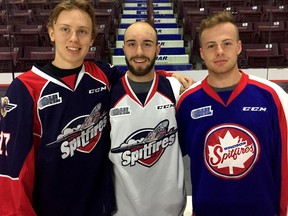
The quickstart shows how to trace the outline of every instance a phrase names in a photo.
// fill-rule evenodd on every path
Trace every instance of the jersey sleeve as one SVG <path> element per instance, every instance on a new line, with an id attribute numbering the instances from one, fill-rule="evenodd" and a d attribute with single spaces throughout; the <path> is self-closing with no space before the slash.
<path id="1" fill-rule="evenodd" d="M 279 122 L 281 137 L 282 146 L 282 150 L 281 175 L 281 188 L 280 209 L 280 215 L 283 216 L 287 216 L 288 214 L 288 94 L 283 91 L 282 93 L 282 91 L 278 94 L 280 101 L 280 105 L 278 105 L 278 110 Z"/>
<path id="2" fill-rule="evenodd" d="M 4 98 L 1 98 L 1 110 L 2 116 L 0 124 L 0 195 L 1 199 L 0 206 L 0 215 L 24 215 L 26 216 L 35 215 L 32 205 L 32 197 L 34 181 L 34 175 L 35 171 L 33 140 L 36 140 L 33 136 L 33 101 L 31 96 L 24 84 L 20 80 L 16 78 L 10 85 Z"/>
<path id="3" fill-rule="evenodd" d="M 171 84 L 171 86 L 173 90 L 174 95 L 176 102 L 179 98 L 181 86 L 181 84 L 176 78 L 172 77 L 167 77 L 167 78 Z"/>
<path id="4" fill-rule="evenodd" d="M 186 101 L 180 104 L 182 105 L 177 107 L 179 108 L 176 111 L 176 116 L 178 128 L 179 140 L 180 145 L 183 156 L 187 154 L 188 154 L 189 148 L 190 142 L 189 144 L 189 139 L 188 134 L 190 134 L 191 133 L 187 133 L 188 128 L 187 121 L 189 118 L 188 112 L 187 112 L 185 107 L 186 105 Z M 181 95 L 180 98 L 182 97 Z"/>
<path id="5" fill-rule="evenodd" d="M 119 71 L 117 67 L 108 63 L 100 62 L 102 61 L 97 61 L 96 64 L 106 75 L 109 81 L 110 86 L 111 85 L 114 85 L 126 72 Z"/>
<path id="6" fill-rule="evenodd" d="M 172 72 L 168 72 L 164 70 L 156 70 L 155 72 L 160 75 L 167 77 L 172 77 L 173 73 Z"/>

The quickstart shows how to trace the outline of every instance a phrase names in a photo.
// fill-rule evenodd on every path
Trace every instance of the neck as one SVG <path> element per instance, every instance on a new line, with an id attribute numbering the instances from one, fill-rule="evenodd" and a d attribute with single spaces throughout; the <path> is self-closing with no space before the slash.
<path id="1" fill-rule="evenodd" d="M 128 78 L 133 81 L 136 82 L 148 82 L 153 80 L 154 78 L 155 71 L 153 70 L 151 70 L 151 71 L 143 76 L 133 74 L 132 72 L 128 71 L 127 74 Z"/>
<path id="2" fill-rule="evenodd" d="M 242 76 L 242 74 L 238 69 L 237 72 L 229 73 L 218 74 L 211 72 L 209 72 L 209 74 L 207 78 L 207 81 L 209 85 L 214 87 L 217 88 L 223 88 L 232 86 L 237 84 L 240 80 Z"/>

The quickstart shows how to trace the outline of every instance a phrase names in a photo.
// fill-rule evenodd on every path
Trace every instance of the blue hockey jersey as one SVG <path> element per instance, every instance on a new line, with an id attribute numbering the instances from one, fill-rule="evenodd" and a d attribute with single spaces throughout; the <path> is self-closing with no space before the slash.
<path id="1" fill-rule="evenodd" d="M 35 66 L 31 70 L 17 77 L 10 85 L 2 105 L 6 103 L 1 121 L 0 134 L 0 215 L 21 215 L 26 216 L 35 215 L 48 216 L 57 215 L 62 216 L 67 215 L 72 216 L 109 215 L 115 209 L 115 202 L 110 163 L 108 157 L 108 152 L 110 148 L 110 144 L 107 115 L 110 91 L 110 85 L 120 78 L 121 73 L 109 64 L 86 62 L 77 76 L 74 88 L 70 88 L 63 81 L 45 73 Z"/>
<path id="2" fill-rule="evenodd" d="M 188 154 L 190 158 L 192 190 L 193 212 L 196 216 L 264 216 L 287 215 L 288 195 L 287 137 L 288 107 L 288 96 L 281 87 L 269 81 L 242 73 L 242 78 L 225 103 L 208 84 L 206 79 L 193 85 L 181 95 L 177 107 L 177 117 L 180 143 L 184 154 Z"/>

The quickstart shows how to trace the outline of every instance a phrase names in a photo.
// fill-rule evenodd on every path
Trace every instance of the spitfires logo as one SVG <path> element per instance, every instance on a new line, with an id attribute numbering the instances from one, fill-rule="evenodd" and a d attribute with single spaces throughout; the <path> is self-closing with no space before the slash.
<path id="1" fill-rule="evenodd" d="M 97 144 L 101 136 L 102 129 L 107 125 L 107 116 L 105 112 L 102 116 L 100 112 L 101 108 L 101 104 L 97 104 L 93 109 L 89 116 L 80 117 L 72 121 L 62 130 L 62 134 L 58 136 L 57 140 L 51 143 L 47 144 L 48 147 L 57 144 L 61 144 L 62 159 L 66 159 L 66 158 L 74 156 L 75 152 L 76 151 L 84 153 L 90 153 L 94 148 Z M 78 123 L 81 122 L 81 124 Z"/>
<path id="2" fill-rule="evenodd" d="M 226 179 L 238 179 L 242 178 L 248 174 L 252 170 L 258 158 L 260 153 L 260 149 L 258 141 L 256 137 L 252 132 L 245 128 L 239 125 L 229 124 L 224 124 L 226 125 L 221 125 L 214 128 L 209 131 L 206 137 L 205 143 L 204 152 L 205 163 L 209 171 L 216 176 Z"/>
<path id="3" fill-rule="evenodd" d="M 175 143 L 177 129 L 171 128 L 168 132 L 169 120 L 164 120 L 158 124 L 155 128 L 149 128 L 139 130 L 130 135 L 124 142 L 118 147 L 111 149 L 111 153 L 122 153 L 122 166 L 133 166 L 137 163 L 144 165 L 142 166 L 150 167 L 154 165 L 161 157 L 165 150 L 167 148 Z"/>
<path id="4" fill-rule="evenodd" d="M 17 107 L 17 105 L 15 104 L 10 103 L 9 98 L 7 97 L 1 97 L 0 100 L 0 121 L 2 117 L 3 119 L 7 114 L 7 113 L 11 111 Z"/>

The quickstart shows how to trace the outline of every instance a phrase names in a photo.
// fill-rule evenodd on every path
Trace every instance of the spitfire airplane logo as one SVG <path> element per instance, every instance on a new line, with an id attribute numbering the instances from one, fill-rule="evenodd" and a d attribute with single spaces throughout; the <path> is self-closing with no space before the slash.
<path id="1" fill-rule="evenodd" d="M 175 143 L 177 129 L 171 128 L 168 132 L 169 120 L 164 120 L 158 124 L 155 128 L 147 128 L 139 130 L 130 135 L 120 146 L 115 148 L 111 149 L 111 153 L 122 153 L 122 166 L 134 166 L 138 163 L 144 166 L 149 167 L 153 166 L 161 157 L 165 150 L 167 148 Z"/>
<path id="2" fill-rule="evenodd" d="M 94 148 L 97 144 L 99 139 L 100 139 L 102 130 L 106 126 L 107 122 L 107 116 L 105 112 L 102 116 L 100 112 L 101 108 L 101 104 L 97 104 L 93 109 L 89 116 L 80 117 L 72 121 L 62 130 L 62 134 L 59 135 L 56 141 L 47 144 L 48 147 L 52 145 L 60 143 L 61 147 L 62 157 L 64 159 L 74 156 L 75 152 L 76 151 L 84 153 L 90 153 Z"/>
<path id="3" fill-rule="evenodd" d="M 7 97 L 1 97 L 0 100 L 0 120 L 6 116 L 8 112 L 9 112 L 16 108 L 18 106 L 15 104 L 10 103 L 9 98 Z"/>
<path id="4" fill-rule="evenodd" d="M 205 163 L 209 171 L 216 176 L 226 179 L 237 179 L 242 178 L 248 174 L 253 168 L 258 158 L 260 153 L 260 149 L 259 144 L 257 139 L 253 133 L 247 129 L 239 125 L 229 124 L 227 125 L 221 125 L 216 127 L 209 131 L 206 137 L 205 143 L 204 152 Z"/>

